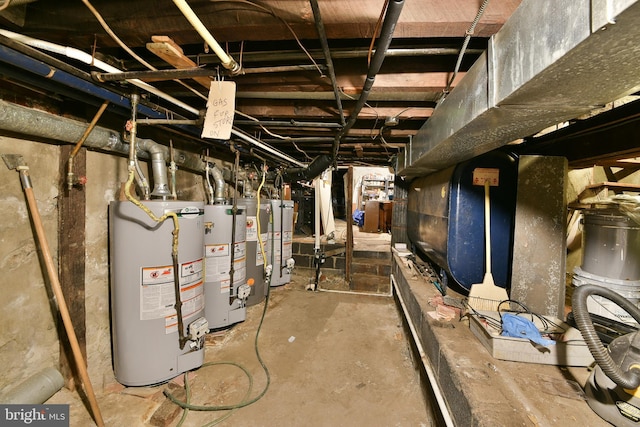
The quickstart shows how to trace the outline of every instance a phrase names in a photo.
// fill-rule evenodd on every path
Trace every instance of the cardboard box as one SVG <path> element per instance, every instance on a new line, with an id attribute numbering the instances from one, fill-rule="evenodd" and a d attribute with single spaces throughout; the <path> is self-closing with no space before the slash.
<path id="1" fill-rule="evenodd" d="M 480 317 L 473 314 L 470 318 L 470 329 L 494 358 L 502 360 L 541 364 L 564 366 L 579 366 L 583 367 L 590 366 L 594 360 L 579 330 L 556 318 L 545 316 L 549 332 L 555 332 L 559 334 L 553 334 L 548 338 L 556 340 L 556 344 L 548 347 L 541 346 L 527 339 L 502 336 L 499 330 L 490 325 Z M 499 321 L 500 317 L 498 312 L 479 312 L 482 315 Z M 543 328 L 542 321 L 534 316 L 533 320 L 529 315 L 523 314 L 536 325 L 539 329 Z"/>

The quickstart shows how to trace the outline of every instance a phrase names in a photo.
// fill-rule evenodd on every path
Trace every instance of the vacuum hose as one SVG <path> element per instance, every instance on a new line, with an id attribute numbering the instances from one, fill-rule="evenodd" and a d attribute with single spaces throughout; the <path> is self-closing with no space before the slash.
<path id="1" fill-rule="evenodd" d="M 633 368 L 624 373 L 615 363 L 611 357 L 609 352 L 603 345 L 596 332 L 587 308 L 587 298 L 592 295 L 597 295 L 605 298 L 617 304 L 633 317 L 636 321 L 640 322 L 640 310 L 629 301 L 614 291 L 610 289 L 595 285 L 585 285 L 575 288 L 572 299 L 573 312 L 576 323 L 592 355 L 602 370 L 611 380 L 624 389 L 632 390 L 640 387 L 640 370 Z"/>

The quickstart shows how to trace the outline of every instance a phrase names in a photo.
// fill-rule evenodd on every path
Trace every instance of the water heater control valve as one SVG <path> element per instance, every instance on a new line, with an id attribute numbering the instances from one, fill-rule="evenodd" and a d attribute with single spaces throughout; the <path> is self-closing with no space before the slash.
<path id="1" fill-rule="evenodd" d="M 292 258 L 290 258 L 286 260 L 286 268 L 288 273 L 291 273 L 295 266 L 295 260 Z"/>
<path id="2" fill-rule="evenodd" d="M 273 268 L 271 264 L 269 264 L 265 269 L 265 277 L 266 279 L 270 278 L 271 274 L 272 274 L 272 270 Z"/>
<path id="3" fill-rule="evenodd" d="M 209 329 L 208 320 L 204 317 L 200 317 L 191 323 L 188 328 L 189 332 L 189 339 L 196 341 L 200 338 L 205 336 Z"/>
<path id="4" fill-rule="evenodd" d="M 251 292 L 251 288 L 248 284 L 243 284 L 238 287 L 237 292 L 237 296 L 242 300 L 244 300 L 249 297 L 249 296 Z"/>

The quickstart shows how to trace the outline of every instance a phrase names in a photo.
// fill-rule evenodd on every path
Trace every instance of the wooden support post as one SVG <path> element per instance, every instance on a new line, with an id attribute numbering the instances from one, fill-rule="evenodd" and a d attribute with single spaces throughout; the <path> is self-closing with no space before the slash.
<path id="1" fill-rule="evenodd" d="M 58 208 L 59 212 L 58 259 L 60 281 L 69 312 L 83 357 L 86 363 L 85 287 L 85 190 L 83 186 L 74 186 L 69 192 L 66 182 L 66 173 L 62 173 L 59 187 Z M 77 373 L 74 368 L 75 363 L 67 357 L 72 354 L 69 342 L 65 339 L 60 341 L 60 370 L 65 380 L 66 386 L 72 390 L 75 389 L 74 377 Z M 76 177 L 84 177 L 86 173 L 86 151 L 83 147 L 76 155 L 74 162 L 74 172 Z M 70 145 L 62 145 L 60 153 L 60 170 L 66 172 L 68 159 L 74 147 Z M 61 330 L 60 337 L 67 337 L 59 321 Z"/>

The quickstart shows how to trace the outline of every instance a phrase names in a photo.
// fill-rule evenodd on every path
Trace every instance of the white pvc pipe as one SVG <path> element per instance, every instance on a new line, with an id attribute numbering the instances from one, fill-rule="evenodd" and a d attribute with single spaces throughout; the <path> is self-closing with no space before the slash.
<path id="1" fill-rule="evenodd" d="M 104 62 L 99 60 L 80 50 L 33 38 L 6 30 L 0 29 L 0 34 L 17 41 L 32 47 L 63 55 L 69 58 L 77 60 L 86 64 L 91 65 L 107 73 L 121 73 L 122 71 Z M 197 116 L 201 115 L 199 110 L 161 91 L 153 86 L 138 79 L 131 79 L 126 81 L 138 87 L 170 102 L 175 105 Z"/>
<path id="2" fill-rule="evenodd" d="M 431 386 L 435 399 L 446 426 L 449 427 L 455 427 L 455 424 L 452 418 L 441 390 L 439 386 L 432 366 L 425 353 L 421 343 L 420 338 L 412 321 L 406 305 L 393 275 L 391 273 L 390 278 L 392 286 L 397 296 L 412 336 Z"/>
<path id="3" fill-rule="evenodd" d="M 392 296 L 391 289 L 389 293 L 377 293 L 369 292 L 349 291 L 337 290 L 318 288 L 318 291 L 322 292 L 333 293 L 352 295 L 358 295 L 378 297 L 384 297 L 388 298 Z"/>
<path id="4" fill-rule="evenodd" d="M 94 58 L 90 55 L 80 50 L 33 38 L 6 30 L 0 29 L 0 34 L 4 36 L 30 46 L 36 48 L 59 54 L 82 62 L 88 65 L 92 65 L 101 70 L 108 73 L 120 73 L 122 71 L 104 62 Z M 193 107 L 138 79 L 125 80 L 126 81 L 167 101 L 197 116 L 200 116 L 200 111 Z M 252 138 L 232 128 L 232 134 L 292 164 L 302 167 L 306 165 L 266 144 L 254 138 Z"/>
<path id="5" fill-rule="evenodd" d="M 227 69 L 237 74 L 240 70 L 239 64 L 225 52 L 195 13 L 192 10 L 185 0 L 173 0 L 174 4 L 178 7 L 185 17 L 191 24 L 209 46 L 210 46 L 221 61 L 223 66 Z"/>
<path id="6" fill-rule="evenodd" d="M 280 158 L 298 166 L 303 167 L 307 165 L 295 159 L 260 141 L 259 140 L 246 135 L 238 130 L 232 128 L 231 133 L 236 136 L 243 140 L 264 150 Z"/>

